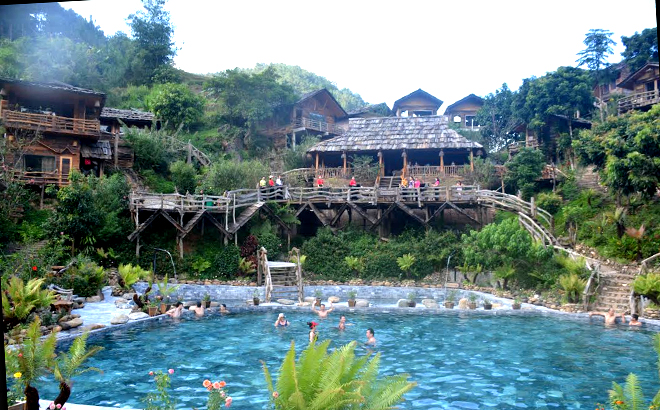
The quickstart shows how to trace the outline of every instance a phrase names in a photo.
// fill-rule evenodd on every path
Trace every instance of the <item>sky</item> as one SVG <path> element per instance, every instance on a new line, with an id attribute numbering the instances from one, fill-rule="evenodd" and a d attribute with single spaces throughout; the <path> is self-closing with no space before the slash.
<path id="1" fill-rule="evenodd" d="M 385 102 L 391 107 L 396 100 L 420 88 L 444 101 L 440 113 L 449 105 L 472 93 L 483 97 L 498 90 L 504 82 L 515 91 L 525 78 L 542 76 L 562 66 L 575 66 L 578 52 L 584 49 L 585 34 L 592 28 L 613 31 L 612 39 L 617 42 L 609 62 L 619 62 L 624 49 L 620 38 L 657 26 L 655 0 L 523 0 L 398 1 L 346 0 L 321 1 L 223 0 L 168 0 L 165 6 L 174 27 L 174 40 L 178 51 L 174 61 L 176 67 L 191 73 L 210 74 L 237 67 L 250 68 L 259 63 L 281 63 L 297 66 L 326 78 L 341 88 L 348 88 L 371 104 Z M 62 6 L 94 21 L 108 36 L 120 31 L 131 34 L 125 18 L 142 8 L 141 0 L 88 0 L 83 1 L 59 2 Z"/>

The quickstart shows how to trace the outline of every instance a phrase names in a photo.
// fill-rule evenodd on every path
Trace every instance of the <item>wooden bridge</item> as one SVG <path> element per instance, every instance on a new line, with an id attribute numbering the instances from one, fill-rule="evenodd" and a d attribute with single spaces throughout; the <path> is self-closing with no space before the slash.
<path id="1" fill-rule="evenodd" d="M 136 241 L 136 254 L 139 254 L 139 237 L 157 217 L 161 216 L 172 224 L 177 231 L 177 239 L 181 257 L 183 253 L 183 240 L 200 221 L 207 220 L 222 234 L 226 244 L 232 238 L 237 241 L 237 233 L 257 212 L 264 212 L 285 230 L 290 241 L 292 226 L 284 222 L 268 203 L 286 204 L 294 208 L 296 217 L 306 210 L 311 210 L 323 226 L 328 226 L 334 233 L 339 227 L 339 222 L 344 212 L 349 212 L 349 217 L 354 212 L 363 218 L 368 229 L 382 228 L 382 223 L 394 209 L 399 209 L 426 228 L 430 228 L 430 223 L 445 211 L 450 209 L 462 215 L 475 225 L 484 225 L 482 213 L 477 211 L 476 218 L 465 211 L 467 207 L 475 209 L 491 208 L 517 213 L 521 225 L 546 246 L 554 246 L 557 242 L 553 234 L 553 216 L 546 211 L 535 206 L 533 198 L 529 203 L 515 196 L 489 190 L 481 190 L 478 186 L 406 188 L 356 187 L 328 188 L 298 188 L 283 186 L 258 189 L 241 189 L 227 192 L 224 196 L 161 194 L 133 192 L 130 196 L 130 208 L 136 228 L 127 239 Z M 147 213 L 147 219 L 140 220 Z"/>

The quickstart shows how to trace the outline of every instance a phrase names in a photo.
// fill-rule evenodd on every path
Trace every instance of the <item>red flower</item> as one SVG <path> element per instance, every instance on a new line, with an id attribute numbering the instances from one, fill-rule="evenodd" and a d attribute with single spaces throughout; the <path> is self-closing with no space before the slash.
<path id="1" fill-rule="evenodd" d="M 203 385 L 204 387 L 209 388 L 207 387 L 211 386 L 212 382 L 211 384 L 210 380 L 206 379 L 208 380 L 204 380 Z"/>
<path id="2" fill-rule="evenodd" d="M 276 391 L 272 393 L 273 398 L 277 399 L 279 397 L 279 393 Z"/>
<path id="3" fill-rule="evenodd" d="M 32 270 L 35 271 L 37 271 L 37 266 L 32 266 Z"/>
<path id="4" fill-rule="evenodd" d="M 153 371 L 150 371 L 149 374 L 151 376 L 153 376 L 154 372 L 153 374 Z"/>
<path id="5" fill-rule="evenodd" d="M 221 388 L 226 386 L 226 383 L 223 381 L 221 381 L 218 383 L 220 387 Z"/>

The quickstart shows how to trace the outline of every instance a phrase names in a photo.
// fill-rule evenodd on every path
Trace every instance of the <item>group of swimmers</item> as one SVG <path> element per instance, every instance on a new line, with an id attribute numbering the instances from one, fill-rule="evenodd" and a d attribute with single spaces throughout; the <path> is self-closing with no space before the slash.
<path id="1" fill-rule="evenodd" d="M 595 311 L 589 312 L 589 317 L 596 315 L 604 317 L 604 321 L 605 325 L 614 325 L 618 316 L 613 308 L 611 308 L 606 312 L 599 312 Z M 642 322 L 638 321 L 639 317 L 638 314 L 634 313 L 631 315 L 631 319 L 628 326 L 642 326 Z M 625 314 L 623 312 L 620 316 L 622 324 L 625 324 L 626 322 Z"/>
<path id="2" fill-rule="evenodd" d="M 331 301 L 331 307 L 327 310 L 325 304 L 321 304 L 318 310 L 316 309 L 316 305 L 312 303 L 312 311 L 316 313 L 319 317 L 324 319 L 328 317 L 328 314 L 334 310 Z M 317 340 L 318 336 L 316 329 L 318 323 L 314 321 L 306 322 L 309 327 L 309 342 L 313 342 Z M 365 345 L 376 346 L 375 332 L 372 328 L 368 328 L 366 331 L 367 340 Z M 274 324 L 274 327 L 284 327 L 289 326 L 289 322 L 284 314 L 285 313 L 280 313 Z M 351 323 L 347 323 L 345 315 L 341 315 L 337 327 L 341 331 L 345 330 L 347 325 L 348 326 L 354 325 Z"/>
<path id="3" fill-rule="evenodd" d="M 173 318 L 180 318 L 183 310 L 183 303 L 179 301 L 172 308 L 165 313 Z M 206 310 L 203 305 L 201 301 L 198 301 L 196 306 L 192 306 L 188 309 L 195 313 L 195 316 L 199 317 L 204 316 L 205 310 Z M 229 313 L 224 303 L 220 305 L 219 313 Z"/>

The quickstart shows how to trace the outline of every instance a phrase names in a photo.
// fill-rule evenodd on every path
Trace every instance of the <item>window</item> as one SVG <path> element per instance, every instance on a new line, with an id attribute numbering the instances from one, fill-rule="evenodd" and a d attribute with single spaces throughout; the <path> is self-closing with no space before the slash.
<path id="1" fill-rule="evenodd" d="M 646 91 L 654 91 L 655 89 L 655 82 L 652 81 L 650 82 L 645 83 L 645 87 Z"/>
<path id="2" fill-rule="evenodd" d="M 324 115 L 312 112 L 310 112 L 309 115 L 310 119 L 315 121 L 322 122 L 326 122 L 326 118 Z"/>
<path id="3" fill-rule="evenodd" d="M 28 172 L 53 172 L 55 169 L 56 157 L 52 156 L 26 155 L 25 154 L 23 164 L 23 169 Z"/>
<path id="4" fill-rule="evenodd" d="M 479 126 L 478 122 L 477 121 L 476 116 L 470 115 L 466 115 L 465 118 L 465 125 L 466 127 L 470 127 Z"/>

